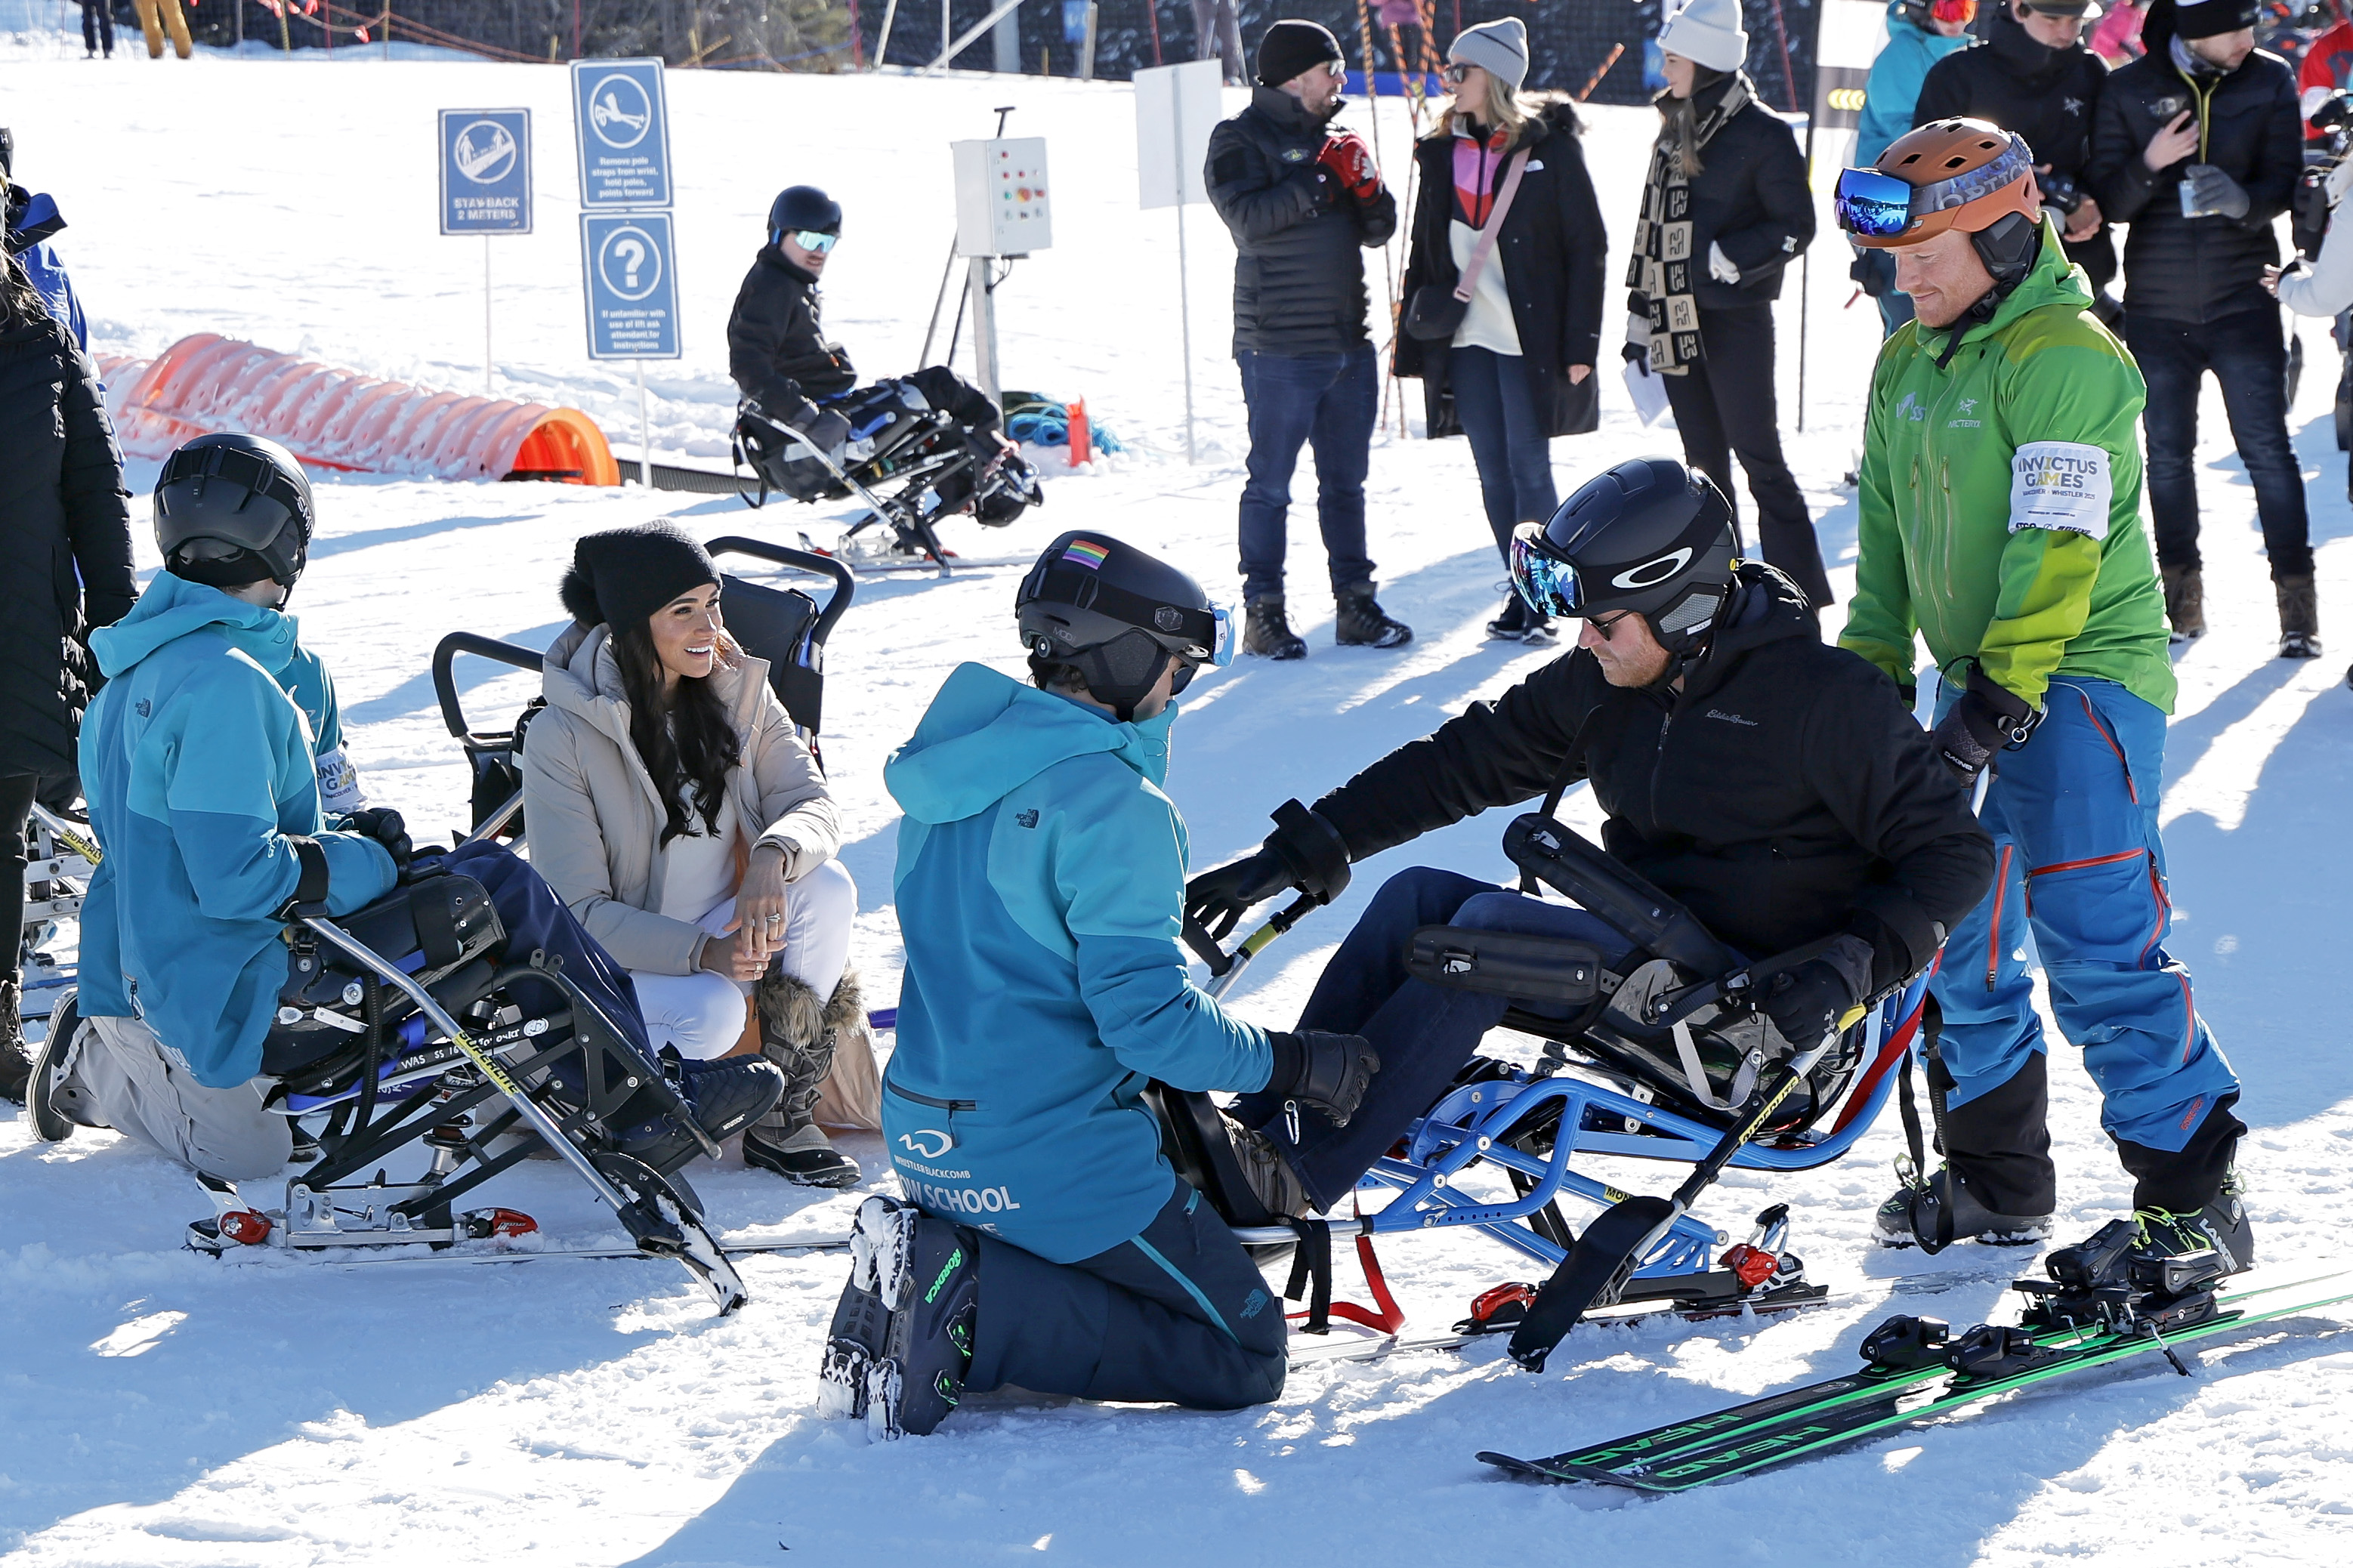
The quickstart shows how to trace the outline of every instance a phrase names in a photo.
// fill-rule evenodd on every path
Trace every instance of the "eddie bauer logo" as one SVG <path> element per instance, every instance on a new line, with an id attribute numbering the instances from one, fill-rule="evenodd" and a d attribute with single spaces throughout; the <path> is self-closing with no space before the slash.
<path id="1" fill-rule="evenodd" d="M 1711 708 L 1704 716 L 1708 719 L 1726 721 L 1741 726 L 1753 728 L 1759 727 L 1757 722 L 1740 715 Z"/>

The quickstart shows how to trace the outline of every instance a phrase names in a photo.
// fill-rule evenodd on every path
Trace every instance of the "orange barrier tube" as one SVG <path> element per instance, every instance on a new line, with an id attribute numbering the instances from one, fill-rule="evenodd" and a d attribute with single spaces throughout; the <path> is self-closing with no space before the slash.
<path id="1" fill-rule="evenodd" d="M 441 392 L 344 371 L 208 332 L 182 339 L 151 362 L 109 358 L 100 362 L 111 412 L 126 455 L 158 459 L 195 436 L 233 429 L 263 436 L 282 443 L 309 467 L 412 477 L 495 481 L 512 477 L 556 479 L 589 485 L 618 486 L 620 472 L 602 430 L 582 411 Z"/>

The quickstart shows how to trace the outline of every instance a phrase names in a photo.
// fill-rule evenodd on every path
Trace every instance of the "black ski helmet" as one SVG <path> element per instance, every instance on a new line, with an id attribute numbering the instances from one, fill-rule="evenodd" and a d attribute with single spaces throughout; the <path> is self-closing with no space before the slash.
<path id="1" fill-rule="evenodd" d="M 165 461 L 153 496 L 156 542 L 168 571 L 185 579 L 223 588 L 241 587 L 268 578 L 290 591 L 304 568 L 316 519 L 311 490 L 299 462 L 281 445 L 249 434 L 222 433 L 202 436 L 176 449 Z"/>
<path id="2" fill-rule="evenodd" d="M 772 204 L 767 226 L 770 242 L 776 243 L 786 232 L 808 231 L 839 236 L 843 217 L 841 206 L 819 188 L 809 185 L 797 185 L 782 190 Z"/>
<path id="3" fill-rule="evenodd" d="M 1515 532 L 1512 555 L 1512 580 L 1525 602 L 1543 614 L 1580 618 L 1630 611 L 1644 615 L 1662 646 L 1674 652 L 1689 648 L 1691 637 L 1709 624 L 1729 592 L 1738 544 L 1731 508 L 1711 479 L 1668 458 L 1644 458 L 1623 462 L 1579 487 L 1545 524 L 1523 523 Z"/>
<path id="4" fill-rule="evenodd" d="M 1077 671 L 1091 694 L 1113 709 L 1122 721 L 1133 721 L 1134 706 L 1151 690 L 1172 657 L 1184 662 L 1174 689 L 1182 691 L 1194 668 L 1204 663 L 1224 666 L 1232 658 L 1234 637 L 1230 619 L 1187 574 L 1106 534 L 1082 530 L 1062 534 L 1048 547 L 1019 585 L 1016 606 L 1019 633 L 1032 654 L 1033 671 L 1063 665 Z"/>

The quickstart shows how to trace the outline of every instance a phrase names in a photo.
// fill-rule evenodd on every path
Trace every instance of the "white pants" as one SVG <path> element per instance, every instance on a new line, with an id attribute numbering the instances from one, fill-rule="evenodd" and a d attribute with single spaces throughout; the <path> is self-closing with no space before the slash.
<path id="1" fill-rule="evenodd" d="M 726 1054 L 742 1037 L 748 1021 L 745 1001 L 753 987 L 724 974 L 701 970 L 685 976 L 630 971 L 651 1043 L 657 1051 L 668 1043 L 689 1059 L 711 1059 Z M 852 922 L 857 910 L 857 891 L 851 877 L 838 860 L 829 860 L 786 889 L 786 906 L 781 968 L 810 987 L 821 1003 L 831 997 L 848 966 Z M 705 931 L 718 936 L 734 918 L 734 900 L 725 900 L 701 921 Z"/>
<path id="2" fill-rule="evenodd" d="M 205 1086 L 170 1055 L 142 1021 L 126 1016 L 83 1019 L 79 1052 L 58 1099 L 59 1109 L 83 1124 L 107 1126 L 204 1173 L 230 1181 L 261 1178 L 280 1172 L 290 1159 L 292 1141 L 289 1117 L 264 1109 L 263 1097 L 271 1081 L 260 1078 L 223 1089 Z"/>

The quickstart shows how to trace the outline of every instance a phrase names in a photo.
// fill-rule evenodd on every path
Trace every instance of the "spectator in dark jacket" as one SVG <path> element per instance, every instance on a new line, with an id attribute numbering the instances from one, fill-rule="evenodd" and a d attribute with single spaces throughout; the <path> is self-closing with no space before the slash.
<path id="1" fill-rule="evenodd" d="M 2120 309 L 2105 290 L 2116 275 L 2116 256 L 2099 202 L 2084 184 L 2095 110 L 2109 69 L 2083 42 L 2090 0 L 2000 0 L 1990 11 L 1984 40 L 1940 61 L 1928 71 L 1914 110 L 1913 126 L 1961 117 L 1985 120 L 2024 137 L 2034 156 L 2042 204 L 2053 211 L 2069 260 L 2084 268 L 2093 286 L 2095 314 L 2114 329 Z"/>
<path id="2" fill-rule="evenodd" d="M 2126 339 L 2146 381 L 2147 488 L 2169 619 L 2178 640 L 2204 631 L 2194 456 L 2200 383 L 2209 369 L 2221 384 L 2232 437 L 2253 487 L 2278 606 L 2282 657 L 2316 658 L 2321 651 L 2302 473 L 2286 428 L 2285 350 L 2278 306 L 2263 287 L 2266 268 L 2279 263 L 2274 221 L 2289 207 L 2302 168 L 2302 131 L 2295 75 L 2282 59 L 2253 48 L 2257 0 L 2155 0 L 2143 28 L 2147 55 L 2110 76 L 2097 113 L 2088 182 L 2109 218 L 2131 226 L 2125 247 Z"/>
<path id="3" fill-rule="evenodd" d="M 1271 26 L 1261 42 L 1250 107 L 1216 127 L 1208 144 L 1208 196 L 1235 239 L 1234 344 L 1250 425 L 1249 476 L 1240 507 L 1240 550 L 1247 616 L 1244 652 L 1282 659 L 1303 658 L 1307 647 L 1288 625 L 1283 586 L 1291 481 L 1302 445 L 1313 444 L 1318 479 L 1318 517 L 1337 609 L 1335 642 L 1391 647 L 1410 640 L 1410 628 L 1388 617 L 1377 602 L 1366 537 L 1364 488 L 1378 402 L 1378 372 L 1366 328 L 1367 297 L 1361 249 L 1385 245 L 1396 228 L 1397 208 L 1361 136 L 1327 128 L 1343 106 L 1344 58 L 1331 32 L 1314 23 L 1285 19 Z"/>
<path id="4" fill-rule="evenodd" d="M 1459 33 L 1449 48 L 1452 104 L 1414 153 L 1419 193 L 1404 282 L 1404 299 L 1451 297 L 1493 217 L 1514 161 L 1522 164 L 1519 182 L 1458 328 L 1431 341 L 1401 329 L 1396 342 L 1395 372 L 1423 379 L 1430 437 L 1465 434 L 1470 440 L 1490 527 L 1507 567 L 1513 531 L 1521 521 L 1546 522 L 1558 504 L 1551 470 L 1550 437 L 1593 430 L 1598 410 L 1592 371 L 1597 362 L 1608 259 L 1604 226 L 1578 138 L 1581 127 L 1569 102 L 1518 93 L 1528 66 L 1526 26 L 1509 17 Z M 1552 623 L 1514 592 L 1489 636 L 1539 643 L 1553 637 Z"/>
<path id="5" fill-rule="evenodd" d="M 11 129 L 0 126 L 0 204 L 5 209 L 5 247 L 18 258 L 53 318 L 67 326 L 79 350 L 88 353 L 88 331 L 83 310 L 63 264 L 47 240 L 67 226 L 51 197 L 13 184 L 15 144 Z"/>
<path id="6" fill-rule="evenodd" d="M 1668 18 L 1660 34 L 1669 87 L 1657 100 L 1664 122 L 1653 153 L 1628 283 L 1630 292 L 1627 353 L 1662 378 L 1688 460 L 1733 497 L 1731 458 L 1737 453 L 1759 512 L 1758 533 L 1764 558 L 1789 575 L 1819 608 L 1832 599 L 1806 503 L 1782 454 L 1776 406 L 1773 309 L 1787 266 L 1813 238 L 1816 216 L 1803 157 L 1791 129 L 1759 104 L 1742 68 L 1747 47 L 1739 0 L 1689 0 Z"/>
<path id="7" fill-rule="evenodd" d="M 96 677 L 85 640 L 89 629 L 111 624 L 127 612 L 136 598 L 121 455 L 98 390 L 95 370 L 48 311 L 16 256 L 0 257 L 0 941 L 8 943 L 0 973 L 0 1096 L 21 1100 L 27 1071 L 19 1021 L 18 933 L 22 927 L 26 859 L 23 829 L 34 801 L 74 794 L 79 718 Z"/>

